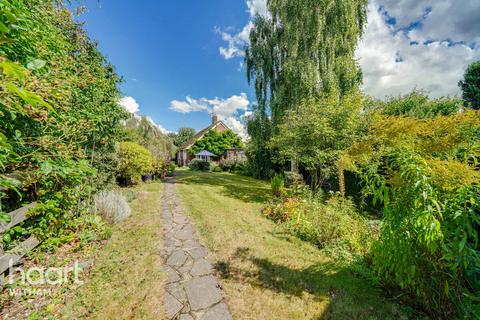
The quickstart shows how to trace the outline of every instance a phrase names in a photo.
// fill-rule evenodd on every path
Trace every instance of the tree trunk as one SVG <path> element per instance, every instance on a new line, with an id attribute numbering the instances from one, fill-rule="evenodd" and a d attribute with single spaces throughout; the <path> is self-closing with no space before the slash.
<path id="1" fill-rule="evenodd" d="M 343 167 L 340 164 L 338 167 L 338 172 L 339 190 L 341 195 L 344 196 L 345 196 L 345 191 L 346 193 L 345 186 L 345 179 Z"/>

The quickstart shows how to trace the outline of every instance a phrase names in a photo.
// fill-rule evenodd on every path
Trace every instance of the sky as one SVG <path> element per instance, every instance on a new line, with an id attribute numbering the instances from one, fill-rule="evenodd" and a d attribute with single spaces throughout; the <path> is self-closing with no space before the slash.
<path id="1" fill-rule="evenodd" d="M 248 86 L 243 59 L 243 49 L 248 43 L 248 34 L 252 26 L 252 19 L 256 14 L 267 15 L 266 0 L 193 0 L 171 1 L 145 0 L 83 0 L 71 6 L 85 5 L 89 10 L 78 17 L 93 40 L 98 41 L 100 50 L 115 67 L 124 80 L 121 87 L 123 97 L 120 102 L 129 112 L 148 116 L 164 132 L 176 131 L 180 127 L 192 127 L 198 131 L 210 124 L 210 113 L 215 113 L 233 130 L 245 137 L 244 120 L 255 100 L 252 88 Z M 414 89 L 423 89 L 428 91 L 432 97 L 459 95 L 458 83 L 467 65 L 480 57 L 480 0 L 370 0 L 368 8 L 368 24 L 356 52 L 356 57 L 364 75 L 363 88 L 365 92 L 378 98 L 406 93 Z"/>

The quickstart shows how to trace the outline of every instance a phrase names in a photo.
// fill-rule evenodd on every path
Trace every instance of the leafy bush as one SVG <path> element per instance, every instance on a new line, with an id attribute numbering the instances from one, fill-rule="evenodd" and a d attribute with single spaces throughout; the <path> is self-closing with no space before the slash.
<path id="1" fill-rule="evenodd" d="M 116 166 L 115 147 L 122 134 L 121 120 L 126 119 L 127 114 L 118 104 L 119 93 L 117 86 L 120 81 L 113 68 L 97 49 L 97 45 L 89 39 L 86 33 L 74 19 L 62 1 L 39 0 L 23 1 L 14 0 L 0 2 L 0 15 L 2 44 L 0 48 L 0 83 L 2 95 L 0 106 L 0 185 L 8 188 L 0 190 L 1 210 L 10 211 L 35 200 L 41 204 L 31 213 L 32 217 L 17 227 L 17 234 L 7 240 L 13 241 L 17 236 L 24 236 L 33 233 L 42 239 L 51 238 L 46 245 L 69 241 L 74 233 L 76 216 L 85 213 L 80 204 L 94 192 L 114 182 Z"/>
<path id="2" fill-rule="evenodd" d="M 478 303 L 480 292 L 480 260 L 479 243 L 480 197 L 478 185 L 480 180 L 477 163 L 479 156 L 480 116 L 479 111 L 465 110 L 464 112 L 427 119 L 419 119 L 408 117 L 387 117 L 379 119 L 370 129 L 370 135 L 353 145 L 341 162 L 350 164 L 350 169 L 357 172 L 364 182 L 363 192 L 384 205 L 384 217 L 379 242 L 375 244 L 373 252 L 373 266 L 385 283 L 398 286 L 411 294 L 436 318 L 451 318 L 463 313 L 467 319 L 475 313 L 472 306 Z"/>
<path id="3" fill-rule="evenodd" d="M 374 232 L 365 218 L 358 214 L 353 204 L 348 200 L 334 194 L 326 203 L 316 197 L 300 198 L 294 198 L 288 197 L 275 202 L 263 209 L 263 214 L 273 220 L 285 226 L 291 233 L 304 240 L 312 243 L 320 248 L 335 248 L 339 250 L 344 250 L 351 254 L 366 254 L 369 250 L 372 244 L 374 237 Z"/>
<path id="4" fill-rule="evenodd" d="M 174 162 L 170 162 L 167 167 L 167 175 L 169 176 L 173 176 L 174 172 L 176 168 L 176 166 Z"/>
<path id="5" fill-rule="evenodd" d="M 279 197 L 281 196 L 284 190 L 284 180 L 283 176 L 279 174 L 275 174 L 273 178 L 271 180 L 271 186 L 272 192 L 274 196 Z"/>
<path id="6" fill-rule="evenodd" d="M 242 174 L 247 175 L 252 175 L 248 172 L 250 172 L 250 168 L 248 165 L 247 161 L 240 160 L 234 159 L 230 159 L 226 160 L 220 160 L 219 165 L 223 171 L 229 172 L 233 172 Z"/>
<path id="7" fill-rule="evenodd" d="M 221 172 L 223 171 L 221 167 L 218 165 L 213 165 L 211 169 L 212 172 Z"/>
<path id="8" fill-rule="evenodd" d="M 211 164 L 209 161 L 197 159 L 193 159 L 189 164 L 189 168 L 192 170 L 201 171 L 209 171 L 210 169 Z"/>
<path id="9" fill-rule="evenodd" d="M 96 213 L 103 217 L 109 223 L 113 224 L 125 219 L 130 216 L 131 210 L 124 196 L 120 193 L 111 191 L 103 192 L 95 195 L 94 199 L 95 209 Z"/>
<path id="10" fill-rule="evenodd" d="M 121 178 L 125 180 L 126 184 L 137 183 L 141 181 L 141 176 L 144 174 L 151 173 L 153 170 L 153 164 L 154 160 L 150 151 L 143 147 L 133 142 L 124 141 L 120 143 L 119 152 L 119 164 L 118 173 Z"/>
<path id="11" fill-rule="evenodd" d="M 303 177 L 300 173 L 291 171 L 286 171 L 284 172 L 285 182 L 285 186 L 288 187 L 292 186 L 303 185 L 304 184 Z"/>

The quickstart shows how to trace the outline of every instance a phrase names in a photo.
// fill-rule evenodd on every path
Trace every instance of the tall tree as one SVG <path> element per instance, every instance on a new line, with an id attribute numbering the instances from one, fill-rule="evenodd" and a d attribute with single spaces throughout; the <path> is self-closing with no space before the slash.
<path id="1" fill-rule="evenodd" d="M 462 95 L 465 102 L 466 106 L 470 107 L 476 110 L 480 110 L 480 61 L 477 61 L 470 64 L 467 69 L 464 75 L 464 80 L 460 81 L 459 84 L 460 88 L 462 89 L 463 95 Z"/>
<path id="2" fill-rule="evenodd" d="M 175 153 L 176 149 L 171 140 L 154 125 L 149 121 L 147 117 L 143 116 L 140 118 L 132 117 L 126 121 L 126 139 L 137 143 L 146 148 L 151 152 L 156 161 L 160 161 L 163 162 L 169 160 Z"/>
<path id="3" fill-rule="evenodd" d="M 256 132 L 276 134 L 278 125 L 284 121 L 287 111 L 294 109 L 305 99 L 318 98 L 325 93 L 333 94 L 340 97 L 356 90 L 361 82 L 361 72 L 354 58 L 354 50 L 365 26 L 367 0 L 338 1 L 326 0 L 267 0 L 269 16 L 256 16 L 250 36 L 250 44 L 247 48 L 245 58 L 248 82 L 254 85 L 258 104 L 254 108 L 253 124 L 247 126 L 253 142 Z M 262 162 L 271 167 L 271 163 L 262 158 Z M 257 149 L 254 154 L 268 154 Z M 271 127 L 267 130 L 258 130 L 267 126 Z M 265 148 L 265 144 L 259 144 L 259 148 Z M 267 171 L 266 166 L 263 171 Z"/>
<path id="4" fill-rule="evenodd" d="M 179 147 L 183 144 L 189 140 L 194 136 L 196 132 L 195 129 L 187 127 L 181 127 L 183 128 L 179 128 L 178 132 L 176 133 L 169 134 L 169 136 L 172 140 L 175 146 Z"/>

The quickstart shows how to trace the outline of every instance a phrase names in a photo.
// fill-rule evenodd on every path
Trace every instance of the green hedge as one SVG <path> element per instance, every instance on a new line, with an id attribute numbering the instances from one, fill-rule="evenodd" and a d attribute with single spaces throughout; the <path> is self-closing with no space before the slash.
<path id="1" fill-rule="evenodd" d="M 119 93 L 117 86 L 120 80 L 113 68 L 97 49 L 95 43 L 89 40 L 85 31 L 74 21 L 71 13 L 61 1 L 41 0 L 11 0 L 0 2 L 0 36 L 3 42 L 0 51 L 0 83 L 2 94 L 0 105 L 0 185 L 5 186 L 10 190 L 0 192 L 3 212 L 7 212 L 32 201 L 37 201 L 41 204 L 31 220 L 16 228 L 16 233 L 2 239 L 7 244 L 19 237 L 33 232 L 44 238 L 55 236 L 67 240 L 72 229 L 72 213 L 79 213 L 78 204 L 97 190 L 114 181 L 116 166 L 115 147 L 122 134 L 121 120 L 126 118 L 126 113 L 118 104 Z"/>

